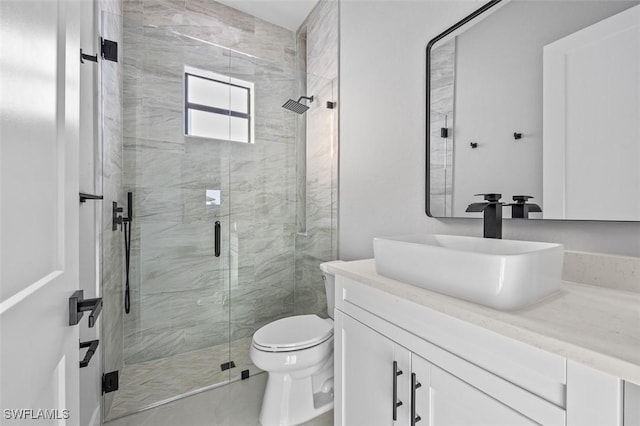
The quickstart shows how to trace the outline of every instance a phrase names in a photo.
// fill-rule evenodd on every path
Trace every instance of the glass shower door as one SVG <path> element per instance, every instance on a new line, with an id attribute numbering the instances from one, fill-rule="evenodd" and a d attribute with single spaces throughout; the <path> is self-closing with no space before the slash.
<path id="1" fill-rule="evenodd" d="M 129 280 L 131 307 L 127 314 L 123 305 L 126 278 L 122 277 L 124 253 L 123 234 L 105 229 L 103 289 L 113 295 L 104 309 L 106 316 L 103 331 L 115 343 L 104 346 L 105 371 L 120 370 L 120 390 L 105 396 L 105 419 L 112 419 L 226 383 L 230 380 L 229 335 L 229 275 L 230 249 L 229 216 L 230 142 L 216 138 L 189 135 L 193 118 L 184 106 L 195 98 L 186 98 L 188 73 L 196 71 L 222 75 L 229 74 L 229 51 L 160 28 L 143 26 L 141 22 L 129 18 L 124 24 L 122 95 L 122 142 L 104 138 L 104 185 L 113 189 L 111 197 L 122 206 L 129 191 L 133 194 L 133 212 Z M 114 83 L 103 77 L 103 99 L 107 98 L 105 85 Z M 108 73 L 105 67 L 114 65 L 103 62 L 103 75 Z"/>
<path id="2" fill-rule="evenodd" d="M 277 319 L 293 315 L 293 296 L 295 273 L 296 139 L 296 115 L 283 109 L 282 104 L 297 93 L 297 78 L 293 67 L 294 61 L 279 63 L 236 52 L 230 52 L 230 76 L 240 81 L 250 82 L 253 89 L 251 105 L 251 137 L 248 143 L 232 142 L 230 148 L 230 208 L 229 212 L 230 264 L 230 352 L 236 367 L 231 374 L 232 379 L 251 376 L 261 371 L 250 361 L 250 350 L 253 333 L 262 326 Z"/>

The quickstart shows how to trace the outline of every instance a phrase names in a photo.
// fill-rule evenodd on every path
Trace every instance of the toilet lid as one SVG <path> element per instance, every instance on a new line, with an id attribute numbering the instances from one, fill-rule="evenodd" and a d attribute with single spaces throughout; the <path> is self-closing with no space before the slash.
<path id="1" fill-rule="evenodd" d="M 254 344 L 262 349 L 270 351 L 287 351 L 311 347 L 323 342 L 333 335 L 333 328 L 331 323 L 315 315 L 298 315 L 277 320 L 262 327 L 254 333 L 253 340 Z"/>

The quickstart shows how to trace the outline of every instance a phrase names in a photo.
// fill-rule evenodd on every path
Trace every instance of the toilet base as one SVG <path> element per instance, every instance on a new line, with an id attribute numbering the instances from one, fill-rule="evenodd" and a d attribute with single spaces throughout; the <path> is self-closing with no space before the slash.
<path id="1" fill-rule="evenodd" d="M 290 374 L 276 373 L 268 373 L 268 378 L 259 419 L 262 426 L 294 426 L 310 420 L 332 409 L 334 405 L 333 400 L 333 356 L 316 374 L 297 378 Z"/>

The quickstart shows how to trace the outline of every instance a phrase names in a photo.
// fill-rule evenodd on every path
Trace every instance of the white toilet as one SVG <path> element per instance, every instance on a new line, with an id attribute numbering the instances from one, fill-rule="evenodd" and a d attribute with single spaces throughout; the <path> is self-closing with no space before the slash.
<path id="1" fill-rule="evenodd" d="M 293 426 L 307 421 L 333 408 L 333 356 L 334 276 L 328 273 L 326 266 L 329 262 L 320 265 L 325 285 L 328 313 L 331 318 L 323 319 L 315 315 L 298 315 L 274 321 L 262 327 L 254 333 L 250 353 L 251 360 L 255 365 L 268 373 L 268 377 L 260 415 L 260 423 L 264 426 Z"/>

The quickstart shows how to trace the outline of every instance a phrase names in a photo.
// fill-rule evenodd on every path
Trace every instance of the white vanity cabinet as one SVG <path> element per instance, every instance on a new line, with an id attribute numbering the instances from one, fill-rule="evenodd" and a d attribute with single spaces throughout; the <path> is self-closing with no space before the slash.
<path id="1" fill-rule="evenodd" d="M 338 275 L 336 281 L 335 342 L 335 424 L 344 426 L 411 425 L 488 425 L 623 425 L 623 381 L 552 354 L 387 293 L 353 279 Z"/>
<path id="2" fill-rule="evenodd" d="M 443 369 L 430 365 L 427 387 L 422 387 L 416 390 L 418 397 L 416 409 L 417 414 L 425 416 L 425 424 L 438 425 L 473 425 L 482 426 L 505 425 L 535 425 L 539 423 L 521 413 L 504 402 L 499 400 L 499 396 L 487 394 L 475 387 L 473 383 L 468 383 Z M 550 416 L 550 424 L 563 424 L 564 417 L 560 411 L 554 416 Z M 418 359 L 422 363 L 426 363 L 426 361 Z M 536 413 L 532 413 L 534 418 Z M 424 394 L 421 398 L 420 393 Z"/>
<path id="3" fill-rule="evenodd" d="M 509 401 L 519 397 L 510 393 L 517 393 L 518 389 L 512 384 L 502 383 L 502 388 L 491 395 L 492 383 L 483 383 L 483 370 L 471 365 L 466 366 L 469 383 L 442 368 L 438 367 L 421 357 L 349 316 L 338 312 L 336 316 L 337 336 L 341 336 L 342 352 L 341 375 L 342 394 L 344 403 L 341 407 L 341 421 L 336 423 L 349 426 L 402 425 L 440 425 L 509 426 L 542 424 L 555 425 L 565 425 L 564 411 L 550 404 L 546 413 L 536 412 L 534 406 L 547 403 L 540 401 Z M 510 403 L 518 406 L 530 403 L 521 409 L 529 414 L 536 422 L 505 403 Z M 507 401 L 500 401 L 502 395 Z M 530 399 L 539 399 L 532 395 Z M 411 422 L 412 414 L 415 420 Z"/>
<path id="4" fill-rule="evenodd" d="M 343 425 L 392 425 L 396 412 L 396 420 L 407 422 L 409 417 L 405 408 L 409 406 L 409 383 L 411 363 L 411 355 L 409 351 L 396 343 L 350 317 L 337 312 L 336 321 L 341 324 L 340 330 L 343 351 L 341 365 L 343 370 L 342 392 L 349 397 L 349 403 L 344 405 L 343 416 Z M 394 400 L 394 387 L 396 391 Z"/>

